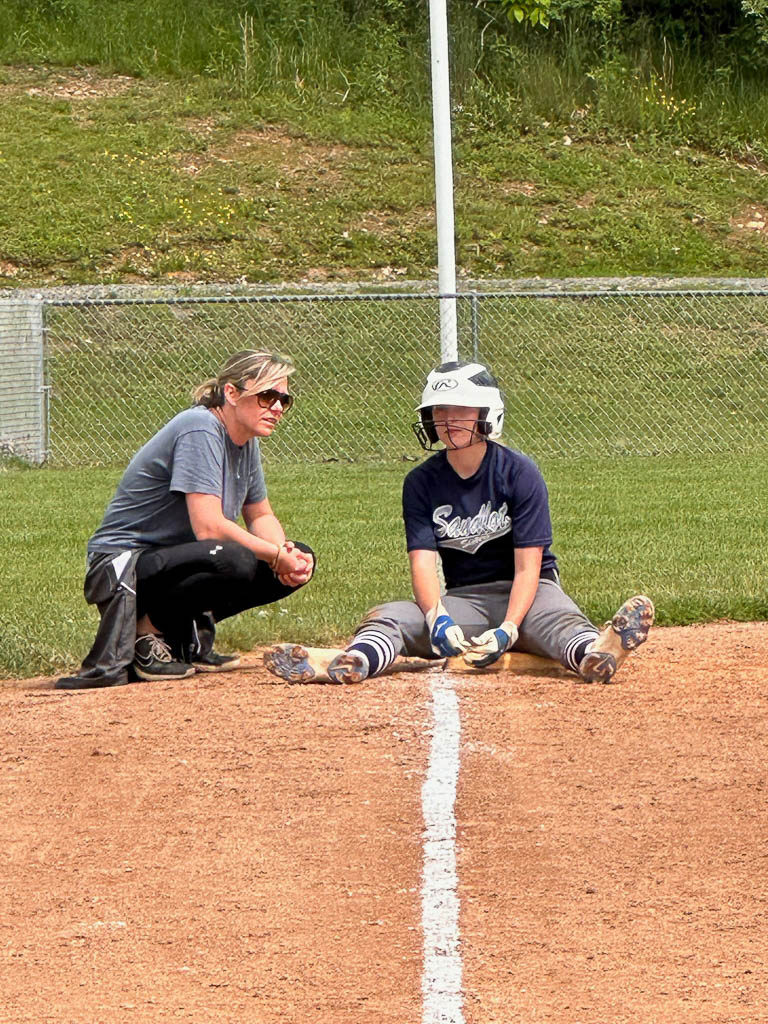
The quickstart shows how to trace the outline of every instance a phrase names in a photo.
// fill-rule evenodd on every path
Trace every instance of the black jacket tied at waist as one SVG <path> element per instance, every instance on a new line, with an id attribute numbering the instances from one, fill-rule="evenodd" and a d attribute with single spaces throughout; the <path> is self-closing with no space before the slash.
<path id="1" fill-rule="evenodd" d="M 136 595 L 136 565 L 144 547 L 118 552 L 98 552 L 91 557 L 84 584 L 85 601 L 98 607 L 100 622 L 94 642 L 77 675 L 58 679 L 56 689 L 80 689 L 122 685 L 129 682 L 129 668 L 133 660 L 136 635 L 137 608 Z"/>

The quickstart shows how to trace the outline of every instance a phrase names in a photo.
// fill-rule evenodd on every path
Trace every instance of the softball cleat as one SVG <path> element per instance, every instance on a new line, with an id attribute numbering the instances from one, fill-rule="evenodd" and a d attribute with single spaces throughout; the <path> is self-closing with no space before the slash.
<path id="1" fill-rule="evenodd" d="M 606 652 L 592 651 L 584 656 L 579 664 L 579 675 L 582 681 L 590 683 L 594 682 L 609 683 L 618 668 L 614 655 Z"/>
<path id="2" fill-rule="evenodd" d="M 357 651 L 347 651 L 337 656 L 328 667 L 328 674 L 332 682 L 340 684 L 357 684 L 367 678 L 369 671 L 369 666 L 365 657 Z"/>
<path id="3" fill-rule="evenodd" d="M 289 644 L 278 644 L 264 654 L 263 664 L 267 670 L 285 680 L 297 683 L 358 683 L 368 675 L 368 666 L 363 657 L 355 652 L 350 653 L 341 649 L 305 647 L 301 645 Z"/>
<path id="4" fill-rule="evenodd" d="M 579 675 L 583 681 L 609 683 L 630 652 L 636 649 L 645 642 L 654 620 L 655 612 L 652 601 L 644 595 L 636 595 L 624 603 L 601 632 L 579 664 Z"/>

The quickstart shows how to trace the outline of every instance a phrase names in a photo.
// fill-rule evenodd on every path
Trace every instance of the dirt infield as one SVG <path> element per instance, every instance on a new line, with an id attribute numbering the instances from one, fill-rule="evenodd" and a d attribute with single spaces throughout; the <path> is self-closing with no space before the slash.
<path id="1" fill-rule="evenodd" d="M 428 761 L 432 673 L 392 676 L 355 687 L 286 686 L 256 668 L 226 675 L 86 692 L 51 692 L 0 682 L 0 846 L 3 910 L 0 920 L 0 1021 L 80 1024 L 174 1020 L 315 1024 L 417 1024 L 422 1019 L 421 790 Z M 461 717 L 461 760 L 456 811 L 464 1017 L 468 1024 L 635 1024 L 726 1024 L 768 1021 L 768 860 L 765 819 L 768 706 L 768 623 L 657 629 L 611 687 L 585 686 L 563 677 L 496 675 L 453 678 Z"/>

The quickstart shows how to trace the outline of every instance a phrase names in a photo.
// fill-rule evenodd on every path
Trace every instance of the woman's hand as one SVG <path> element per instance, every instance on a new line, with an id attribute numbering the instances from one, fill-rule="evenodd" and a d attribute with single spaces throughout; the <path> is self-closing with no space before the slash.
<path id="1" fill-rule="evenodd" d="M 273 565 L 273 571 L 280 582 L 286 586 L 295 587 L 305 584 L 311 578 L 314 568 L 314 561 L 312 555 L 295 546 L 294 542 L 286 541 L 281 547 L 278 555 Z"/>

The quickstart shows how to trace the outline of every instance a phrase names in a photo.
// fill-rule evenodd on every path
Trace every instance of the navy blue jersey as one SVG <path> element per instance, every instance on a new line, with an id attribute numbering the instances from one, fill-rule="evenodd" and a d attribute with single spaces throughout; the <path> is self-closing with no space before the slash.
<path id="1" fill-rule="evenodd" d="M 464 479 L 450 466 L 446 451 L 440 451 L 408 473 L 403 486 L 403 512 L 408 550 L 436 550 L 440 555 L 447 588 L 498 580 L 511 580 L 514 576 L 514 548 L 543 547 L 542 571 L 557 569 L 556 560 L 548 545 L 553 541 L 547 489 L 540 471 L 531 458 L 489 440 L 483 462 L 472 477 Z"/>

